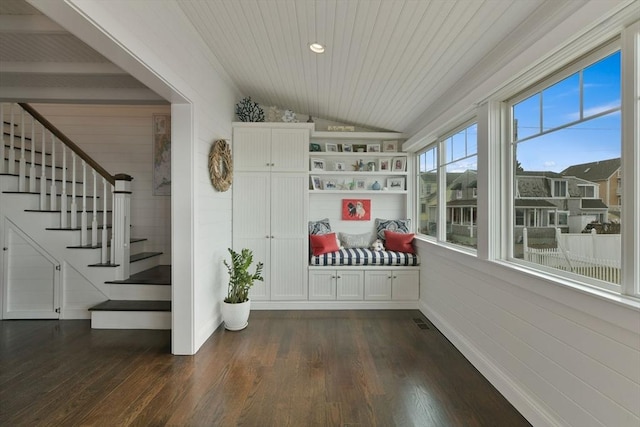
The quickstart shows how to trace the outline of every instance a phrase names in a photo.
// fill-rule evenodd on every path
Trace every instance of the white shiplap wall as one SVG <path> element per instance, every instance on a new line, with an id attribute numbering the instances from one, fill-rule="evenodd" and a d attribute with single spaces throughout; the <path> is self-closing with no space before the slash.
<path id="1" fill-rule="evenodd" d="M 563 287 L 528 274 L 458 252 L 442 248 L 421 241 L 418 245 L 422 261 L 421 280 L 421 308 L 428 317 L 503 394 L 535 425 L 612 426 L 638 426 L 640 389 L 640 315 L 636 309 Z"/>
<path id="2" fill-rule="evenodd" d="M 152 114 L 170 114 L 170 106 L 88 105 L 46 104 L 32 104 L 35 108 L 109 172 L 113 175 L 117 173 L 125 173 L 133 176 L 131 211 L 132 236 L 147 238 L 144 250 L 163 252 L 160 260 L 160 264 L 171 264 L 171 225 L 170 196 L 153 196 L 153 151 Z M 98 188 L 101 196 L 101 184 Z"/>

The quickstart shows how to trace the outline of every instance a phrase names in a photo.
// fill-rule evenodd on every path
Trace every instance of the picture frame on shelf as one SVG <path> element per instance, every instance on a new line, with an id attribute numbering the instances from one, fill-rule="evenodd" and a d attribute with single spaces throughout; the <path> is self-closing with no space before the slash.
<path id="1" fill-rule="evenodd" d="M 337 184 L 336 180 L 322 180 L 322 184 L 323 190 L 336 190 L 337 188 Z"/>
<path id="2" fill-rule="evenodd" d="M 322 190 L 322 182 L 319 176 L 311 176 L 312 189 L 315 190 Z"/>
<path id="3" fill-rule="evenodd" d="M 386 186 L 389 191 L 404 191 L 405 189 L 405 178 L 403 177 L 395 177 L 391 178 L 387 178 Z"/>
<path id="4" fill-rule="evenodd" d="M 367 145 L 365 144 L 353 144 L 353 152 L 359 152 L 363 153 L 367 151 Z"/>
<path id="5" fill-rule="evenodd" d="M 334 143 L 325 143 L 325 148 L 326 152 L 338 152 L 338 144 Z"/>
<path id="6" fill-rule="evenodd" d="M 385 152 L 397 152 L 397 145 L 398 141 L 394 140 L 395 141 L 384 141 L 383 143 L 383 147 L 382 151 Z"/>
<path id="7" fill-rule="evenodd" d="M 396 172 L 404 172 L 406 168 L 406 158 L 404 157 L 394 157 L 392 161 L 391 170 L 391 171 Z"/>
<path id="8" fill-rule="evenodd" d="M 312 158 L 310 160 L 310 170 L 313 171 L 324 171 L 326 170 L 325 163 L 324 159 Z"/>
<path id="9" fill-rule="evenodd" d="M 346 167 L 344 162 L 335 162 L 334 165 L 334 170 L 337 171 L 342 171 L 340 172 L 346 171 Z"/>
<path id="10" fill-rule="evenodd" d="M 319 152 L 321 151 L 321 147 L 320 144 L 316 143 L 310 143 L 310 152 Z"/>
<path id="11" fill-rule="evenodd" d="M 366 148 L 367 152 L 375 153 L 379 153 L 381 148 L 380 145 L 381 144 L 366 144 Z"/>
<path id="12" fill-rule="evenodd" d="M 366 181 L 363 179 L 358 179 L 354 180 L 354 184 L 355 182 L 354 188 L 355 190 L 362 191 L 366 190 Z"/>
<path id="13" fill-rule="evenodd" d="M 341 144 L 340 145 L 339 149 L 340 148 L 342 152 L 346 152 L 350 153 L 354 151 L 353 150 L 352 144 L 348 143 L 349 144 L 343 144 L 345 143 Z"/>
<path id="14" fill-rule="evenodd" d="M 378 162 L 378 166 L 379 171 L 384 172 L 389 172 L 391 171 L 391 167 L 392 159 L 390 158 L 380 158 Z"/>

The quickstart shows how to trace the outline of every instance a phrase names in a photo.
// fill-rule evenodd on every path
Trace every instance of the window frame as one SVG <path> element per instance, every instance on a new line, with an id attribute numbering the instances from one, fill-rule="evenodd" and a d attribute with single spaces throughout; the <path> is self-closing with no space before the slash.
<path id="1" fill-rule="evenodd" d="M 557 83 L 578 72 L 619 51 L 621 52 L 621 94 L 620 113 L 624 108 L 624 64 L 622 43 L 620 37 L 616 38 L 592 49 L 578 59 L 555 71 L 551 71 L 541 77 L 537 82 L 511 97 L 506 96 L 501 103 L 505 130 L 501 145 L 506 149 L 509 166 L 505 179 L 510 192 L 504 196 L 503 206 L 505 207 L 508 226 L 502 229 L 503 238 L 502 259 L 509 263 L 520 266 L 556 279 L 568 280 L 576 284 L 590 287 L 595 289 L 612 291 L 617 294 L 625 294 L 625 284 L 624 261 L 625 236 L 621 234 L 621 285 L 607 282 L 570 272 L 560 270 L 514 257 L 514 242 L 516 227 L 527 227 L 527 211 L 525 207 L 524 226 L 516 225 L 515 210 L 515 197 L 517 193 L 516 159 L 516 148 L 517 144 L 584 122 L 585 118 L 572 122 L 553 128 L 543 130 L 539 133 L 520 139 L 516 139 L 516 131 L 514 127 L 514 118 L 511 113 L 513 106 L 537 93 L 541 92 Z M 553 179 L 552 198 L 568 198 L 568 185 L 567 180 Z M 592 120 L 615 112 L 619 108 L 614 108 L 587 117 L 586 120 Z M 559 196 L 556 192 L 556 184 L 565 181 L 565 196 Z M 624 158 L 624 135 L 621 127 L 621 158 Z M 560 223 L 560 215 L 566 211 L 556 211 L 555 223 Z M 560 224 L 553 227 L 563 227 L 567 224 Z"/>

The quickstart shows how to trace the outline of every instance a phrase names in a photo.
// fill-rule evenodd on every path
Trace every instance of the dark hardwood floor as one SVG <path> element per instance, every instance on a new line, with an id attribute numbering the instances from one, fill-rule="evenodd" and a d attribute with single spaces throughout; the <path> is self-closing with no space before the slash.
<path id="1" fill-rule="evenodd" d="M 195 356 L 171 356 L 169 331 L 131 331 L 91 330 L 89 321 L 0 321 L 0 426 L 67 426 L 90 425 L 125 426 L 429 426 L 529 426 L 527 422 L 418 311 L 252 311 L 248 328 L 240 332 L 230 332 L 219 328 Z"/>

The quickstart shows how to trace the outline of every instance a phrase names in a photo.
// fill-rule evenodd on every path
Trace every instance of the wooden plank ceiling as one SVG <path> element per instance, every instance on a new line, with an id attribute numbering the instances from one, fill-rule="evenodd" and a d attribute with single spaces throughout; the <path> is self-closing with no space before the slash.
<path id="1" fill-rule="evenodd" d="M 521 50 L 528 30 L 572 12 L 581 6 L 582 1 L 529 0 L 170 0 L 157 1 L 158 8 L 170 1 L 175 2 L 213 53 L 242 93 L 265 105 L 294 110 L 303 121 L 308 115 L 376 130 L 410 131 L 420 127 L 420 117 L 472 73 L 487 70 L 487 62 L 495 63 Z M 15 87 L 43 93 L 42 86 L 64 89 L 68 93 L 88 93 L 92 85 L 101 90 L 90 92 L 104 96 L 117 96 L 130 101 L 154 102 L 162 100 L 88 46 L 42 15 L 22 0 L 1 0 L 0 5 L 0 69 L 4 93 L 17 93 Z M 312 54 L 307 45 L 316 41 L 326 45 L 326 52 L 320 55 Z"/>

